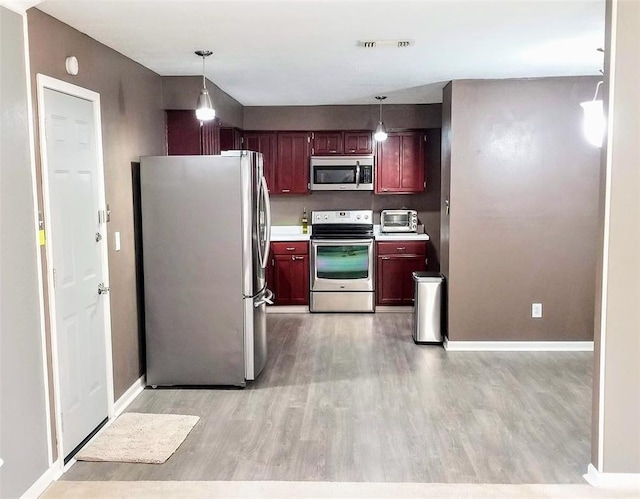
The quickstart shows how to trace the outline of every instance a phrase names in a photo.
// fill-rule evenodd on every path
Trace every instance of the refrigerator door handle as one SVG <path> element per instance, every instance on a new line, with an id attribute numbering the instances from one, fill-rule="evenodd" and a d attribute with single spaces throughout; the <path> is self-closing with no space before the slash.
<path id="1" fill-rule="evenodd" d="M 262 296 L 258 300 L 254 302 L 254 307 L 257 308 L 264 304 L 267 304 L 272 305 L 273 303 L 274 293 L 266 287 L 265 289 Z"/>
<path id="2" fill-rule="evenodd" d="M 260 250 L 261 256 L 261 265 L 263 269 L 266 269 L 268 264 L 269 259 L 271 236 L 271 211 L 269 195 L 265 177 L 261 176 L 261 194 L 264 202 L 265 218 L 265 233 L 264 250 Z"/>

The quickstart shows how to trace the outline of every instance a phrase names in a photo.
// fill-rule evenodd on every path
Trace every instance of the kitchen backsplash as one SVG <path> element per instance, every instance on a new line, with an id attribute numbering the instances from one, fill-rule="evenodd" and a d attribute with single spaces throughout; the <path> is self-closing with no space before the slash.
<path id="1" fill-rule="evenodd" d="M 370 209 L 374 211 L 374 223 L 379 223 L 380 211 L 384 209 L 390 209 L 403 208 L 414 209 L 420 212 L 426 209 L 430 196 L 426 193 L 410 195 L 375 195 L 370 192 L 315 192 L 311 194 L 298 196 L 290 195 L 271 195 L 273 225 L 299 225 L 304 207 L 308 213 L 315 210 L 343 210 Z M 440 205 L 431 208 L 438 210 Z"/>

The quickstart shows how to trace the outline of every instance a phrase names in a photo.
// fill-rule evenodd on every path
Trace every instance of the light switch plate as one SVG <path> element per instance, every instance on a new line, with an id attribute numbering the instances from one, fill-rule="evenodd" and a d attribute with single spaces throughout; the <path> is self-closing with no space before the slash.
<path id="1" fill-rule="evenodd" d="M 543 310 L 542 303 L 532 303 L 531 316 L 533 318 L 542 318 L 543 312 Z"/>
<path id="2" fill-rule="evenodd" d="M 121 243 L 120 232 L 116 232 L 114 233 L 115 239 L 115 250 L 116 252 L 121 250 Z"/>

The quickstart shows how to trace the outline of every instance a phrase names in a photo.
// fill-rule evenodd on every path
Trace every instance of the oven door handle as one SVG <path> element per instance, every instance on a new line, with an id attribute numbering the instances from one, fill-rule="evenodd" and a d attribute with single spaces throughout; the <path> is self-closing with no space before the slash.
<path id="1" fill-rule="evenodd" d="M 373 238 L 361 239 L 354 238 L 350 239 L 336 239 L 311 239 L 312 247 L 325 246 L 329 246 L 362 245 L 373 246 L 374 240 Z"/>

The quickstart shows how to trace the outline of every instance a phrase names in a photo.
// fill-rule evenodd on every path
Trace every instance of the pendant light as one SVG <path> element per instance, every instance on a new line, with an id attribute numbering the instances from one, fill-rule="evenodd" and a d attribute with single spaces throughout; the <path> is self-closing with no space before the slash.
<path id="1" fill-rule="evenodd" d="M 203 62 L 202 79 L 203 77 L 203 86 L 198 97 L 196 109 L 196 116 L 199 121 L 209 121 L 215 119 L 215 109 L 214 109 L 206 86 L 205 75 L 205 58 L 213 54 L 212 52 L 207 50 L 199 50 L 194 53 L 202 58 Z"/>
<path id="2" fill-rule="evenodd" d="M 583 102 L 580 104 L 582 107 L 584 112 L 583 123 L 583 130 L 588 142 L 597 147 L 601 148 L 603 140 L 606 123 L 605 120 L 602 100 L 597 100 L 598 91 L 603 81 L 598 82 L 594 96 L 592 100 Z"/>
<path id="3" fill-rule="evenodd" d="M 376 96 L 375 98 L 379 101 L 380 111 L 379 117 L 379 121 L 374 133 L 374 140 L 378 142 L 384 142 L 387 138 L 387 132 L 384 124 L 382 120 L 382 101 L 386 99 L 386 96 Z"/>

